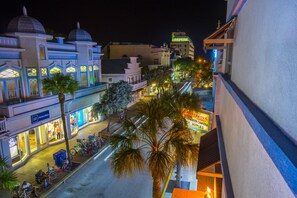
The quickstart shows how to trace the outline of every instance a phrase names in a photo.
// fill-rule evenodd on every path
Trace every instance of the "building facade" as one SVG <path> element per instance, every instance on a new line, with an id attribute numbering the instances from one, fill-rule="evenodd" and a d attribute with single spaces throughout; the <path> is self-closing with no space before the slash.
<path id="1" fill-rule="evenodd" d="M 297 42 L 297 25 L 296 16 L 297 10 L 295 1 L 291 0 L 285 2 L 264 0 L 260 1 L 252 0 L 237 1 L 233 0 L 228 0 L 227 13 L 227 23 L 204 40 L 204 48 L 209 50 L 213 49 L 217 50 L 217 59 L 215 63 L 216 70 L 215 74 L 216 78 L 215 109 L 217 133 L 223 174 L 223 190 L 222 197 L 239 197 L 243 198 L 254 197 L 297 197 L 297 135 L 296 131 L 297 97 L 296 92 L 297 84 L 295 76 L 297 72 Z"/>
<path id="2" fill-rule="evenodd" d="M 128 59 L 129 58 L 119 59 L 108 59 L 102 60 L 102 82 L 111 83 L 115 83 L 122 80 L 128 82 L 132 87 L 132 92 L 134 101 L 143 97 L 144 93 L 144 88 L 148 87 L 147 86 L 147 81 L 142 78 L 140 63 L 137 61 L 138 57 L 131 57 Z"/>
<path id="3" fill-rule="evenodd" d="M 105 46 L 102 50 L 103 54 L 104 54 L 103 59 L 118 59 L 132 57 L 138 57 L 138 60 L 141 64 L 141 66 L 146 67 L 151 66 L 149 67 L 158 66 L 166 66 L 164 67 L 170 66 L 170 50 L 165 44 L 161 47 L 157 47 L 153 45 L 146 44 L 126 43 L 122 43 L 112 42 Z"/>
<path id="4" fill-rule="evenodd" d="M 180 56 L 183 57 L 190 57 L 193 61 L 194 57 L 194 45 L 192 41 L 189 36 L 187 36 L 185 32 L 172 32 L 172 37 L 170 45 L 170 48 L 175 49 L 173 50 L 179 51 Z"/>
<path id="5" fill-rule="evenodd" d="M 7 33 L 0 37 L 0 105 L 1 107 L 0 114 L 3 119 L 1 122 L 0 143 L 0 150 L 2 158 L 6 156 L 13 168 L 21 166 L 28 158 L 28 157 L 53 144 L 64 141 L 62 122 L 58 97 L 44 91 L 42 85 L 42 79 L 51 77 L 51 75 L 58 72 L 71 75 L 74 79 L 78 81 L 80 87 L 73 96 L 67 94 L 65 103 L 66 121 L 68 132 L 68 137 L 74 137 L 80 128 L 101 119 L 100 117 L 93 117 L 92 110 L 92 105 L 98 101 L 108 86 L 104 83 L 100 83 L 101 79 L 101 47 L 96 44 L 92 39 L 89 33 L 82 29 L 78 23 L 77 28 L 71 31 L 68 36 L 67 42 L 62 41 L 65 38 L 57 38 L 57 42 L 50 42 L 53 36 L 47 35 L 42 24 L 34 18 L 27 15 L 27 9 L 23 8 L 23 15 L 14 18 L 8 23 Z"/>

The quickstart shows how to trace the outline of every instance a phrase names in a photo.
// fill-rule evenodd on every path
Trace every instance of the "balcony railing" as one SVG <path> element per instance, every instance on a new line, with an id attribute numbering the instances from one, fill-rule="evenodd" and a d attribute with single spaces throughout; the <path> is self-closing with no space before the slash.
<path id="1" fill-rule="evenodd" d="M 135 91 L 139 89 L 143 88 L 147 86 L 147 80 L 139 80 L 141 81 L 136 81 L 128 84 L 132 85 L 132 91 Z"/>
<path id="2" fill-rule="evenodd" d="M 2 119 L 4 120 L 0 120 L 0 134 L 7 132 L 6 131 L 6 118 Z"/>

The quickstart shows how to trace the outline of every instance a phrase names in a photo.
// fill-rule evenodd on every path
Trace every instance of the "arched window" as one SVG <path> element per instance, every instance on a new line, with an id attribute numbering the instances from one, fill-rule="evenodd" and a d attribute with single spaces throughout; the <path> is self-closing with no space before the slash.
<path id="1" fill-rule="evenodd" d="M 52 67 L 54 68 L 50 69 L 50 74 L 58 73 L 62 73 L 62 69 L 61 69 L 57 67 Z"/>
<path id="2" fill-rule="evenodd" d="M 77 69 L 75 67 L 71 66 L 70 66 L 66 68 L 66 73 L 70 75 L 70 77 L 71 75 L 74 80 L 78 79 L 77 78 Z"/>
<path id="3" fill-rule="evenodd" d="M 0 98 L 1 102 L 4 101 L 18 98 L 21 96 L 20 89 L 20 72 L 13 69 L 8 68 L 0 72 L 0 89 L 2 94 L 1 95 L 2 98 Z"/>
<path id="4" fill-rule="evenodd" d="M 94 82 L 96 86 L 96 83 L 100 82 L 100 77 L 99 66 L 95 65 L 93 66 L 94 78 Z"/>
<path id="5" fill-rule="evenodd" d="M 43 45 L 39 45 L 39 50 L 40 58 L 41 60 L 45 60 L 46 58 L 45 51 L 45 47 Z"/>

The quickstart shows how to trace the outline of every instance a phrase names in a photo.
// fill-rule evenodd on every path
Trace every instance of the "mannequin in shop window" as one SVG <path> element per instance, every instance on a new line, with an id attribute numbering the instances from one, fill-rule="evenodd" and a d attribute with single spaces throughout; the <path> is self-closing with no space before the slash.
<path id="1" fill-rule="evenodd" d="M 57 139 L 60 139 L 61 138 L 61 134 L 60 127 L 58 126 L 56 126 L 55 130 Z"/>

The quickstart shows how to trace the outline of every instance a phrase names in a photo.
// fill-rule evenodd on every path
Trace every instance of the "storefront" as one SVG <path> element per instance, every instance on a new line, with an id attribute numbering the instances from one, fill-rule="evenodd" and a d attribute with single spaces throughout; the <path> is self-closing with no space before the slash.
<path id="1" fill-rule="evenodd" d="M 9 138 L 9 148 L 12 161 L 12 165 L 15 166 L 27 159 L 27 157 L 31 155 L 36 153 L 42 149 L 50 145 L 64 141 L 63 125 L 61 117 L 57 119 L 50 121 L 44 124 L 20 133 L 19 134 Z M 82 109 L 71 114 L 67 118 L 70 123 L 70 130 L 73 137 L 77 133 L 79 129 L 87 125 L 96 121 L 101 120 L 101 116 L 93 117 L 92 106 Z"/>
<path id="2" fill-rule="evenodd" d="M 71 134 L 73 135 L 77 133 L 79 129 L 90 123 L 94 122 L 101 119 L 100 116 L 96 117 L 97 116 L 93 116 L 93 111 L 92 106 L 85 108 L 75 112 L 71 114 L 70 115 L 70 124 Z"/>
<path id="3" fill-rule="evenodd" d="M 61 119 L 58 119 L 51 121 L 43 125 L 36 127 L 12 137 L 9 140 L 9 147 L 13 166 L 14 165 L 25 160 L 30 154 L 37 152 L 42 148 L 57 142 L 63 141 L 64 140 L 64 136 L 62 130 L 63 127 Z"/>

